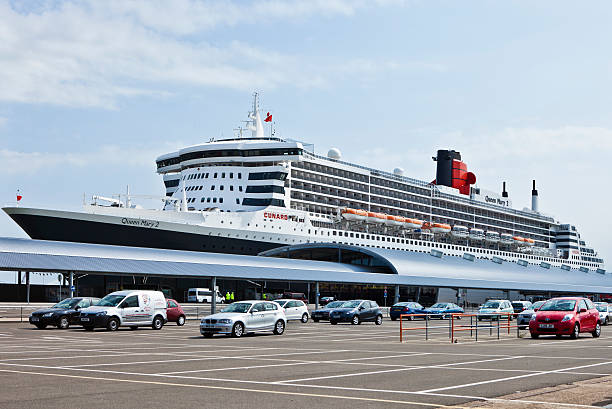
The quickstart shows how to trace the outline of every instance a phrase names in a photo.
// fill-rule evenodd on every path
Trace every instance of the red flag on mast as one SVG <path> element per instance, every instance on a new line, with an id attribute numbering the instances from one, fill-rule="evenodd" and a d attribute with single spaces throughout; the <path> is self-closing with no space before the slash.
<path id="1" fill-rule="evenodd" d="M 271 122 L 272 120 L 272 114 L 271 116 L 270 112 L 267 112 L 266 118 L 265 118 L 264 122 Z"/>
<path id="2" fill-rule="evenodd" d="M 22 196 L 20 191 L 18 188 L 16 195 L 17 201 L 19 202 L 22 198 Z"/>

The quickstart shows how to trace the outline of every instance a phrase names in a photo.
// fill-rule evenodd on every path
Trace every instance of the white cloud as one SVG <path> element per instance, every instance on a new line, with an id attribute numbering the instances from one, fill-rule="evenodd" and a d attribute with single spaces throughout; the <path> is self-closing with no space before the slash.
<path id="1" fill-rule="evenodd" d="M 206 41 L 207 31 L 219 26 L 247 24 L 254 29 L 261 24 L 268 24 L 272 21 L 321 16 L 348 15 L 379 2 L 334 0 L 288 1 L 269 0 L 246 4 L 231 1 L 207 2 L 182 0 L 174 2 L 157 1 L 143 2 L 111 0 L 107 1 L 46 3 L 34 12 L 13 9 L 8 2 L 0 3 L 0 84 L 0 100 L 25 103 L 43 103 L 73 106 L 115 108 L 119 98 L 143 95 L 165 96 L 171 94 L 176 86 L 221 87 L 244 90 L 282 86 L 319 87 L 349 75 L 370 75 L 402 67 L 411 70 L 440 70 L 440 66 L 430 63 L 361 60 L 336 62 L 323 62 L 278 52 L 231 40 L 222 44 Z"/>

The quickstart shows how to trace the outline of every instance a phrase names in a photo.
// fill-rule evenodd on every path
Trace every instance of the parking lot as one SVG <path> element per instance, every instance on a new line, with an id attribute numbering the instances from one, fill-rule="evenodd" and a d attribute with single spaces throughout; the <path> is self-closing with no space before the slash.
<path id="1" fill-rule="evenodd" d="M 579 340 L 543 338 L 537 340 L 507 336 L 498 341 L 492 338 L 476 342 L 466 338 L 452 345 L 442 332 L 427 342 L 416 334 L 399 344 L 399 323 L 386 320 L 382 326 L 372 324 L 331 326 L 327 323 L 290 323 L 284 336 L 258 334 L 237 339 L 221 336 L 206 340 L 200 336 L 197 321 L 191 320 L 183 328 L 169 324 L 160 331 L 149 329 L 86 332 L 80 328 L 38 330 L 25 323 L 0 323 L 0 408 L 131 407 L 280 407 L 303 408 L 327 407 L 342 408 L 367 407 L 472 407 L 479 404 L 488 407 L 603 407 L 612 402 L 612 387 L 597 395 L 597 387 L 581 386 L 585 394 L 545 395 L 530 391 L 562 385 L 595 379 L 599 382 L 612 373 L 612 338 L 605 327 L 599 340 L 583 334 Z"/>

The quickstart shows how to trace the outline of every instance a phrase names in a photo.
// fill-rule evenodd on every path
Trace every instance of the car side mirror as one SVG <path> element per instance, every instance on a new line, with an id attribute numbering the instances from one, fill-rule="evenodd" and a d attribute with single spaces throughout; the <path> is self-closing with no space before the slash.
<path id="1" fill-rule="evenodd" d="M 80 308 L 80 306 L 78 305 L 75 306 L 75 311 L 78 311 Z"/>
<path id="2" fill-rule="evenodd" d="M 578 311 L 581 313 L 587 312 L 587 309 L 583 308 L 582 308 Z"/>
<path id="3" fill-rule="evenodd" d="M 364 306 L 360 306 L 359 309 L 360 311 L 365 309 L 365 307 Z"/>
<path id="4" fill-rule="evenodd" d="M 259 310 L 257 309 L 253 309 L 252 308 L 251 313 L 259 312 Z"/>

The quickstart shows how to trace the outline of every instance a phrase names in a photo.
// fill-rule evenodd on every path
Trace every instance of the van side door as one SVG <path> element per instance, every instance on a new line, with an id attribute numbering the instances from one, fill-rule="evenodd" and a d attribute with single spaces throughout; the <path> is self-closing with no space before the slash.
<path id="1" fill-rule="evenodd" d="M 122 323 L 128 325 L 134 323 L 139 323 L 141 320 L 139 299 L 138 295 L 133 295 L 124 299 L 119 306 L 120 310 Z"/>

